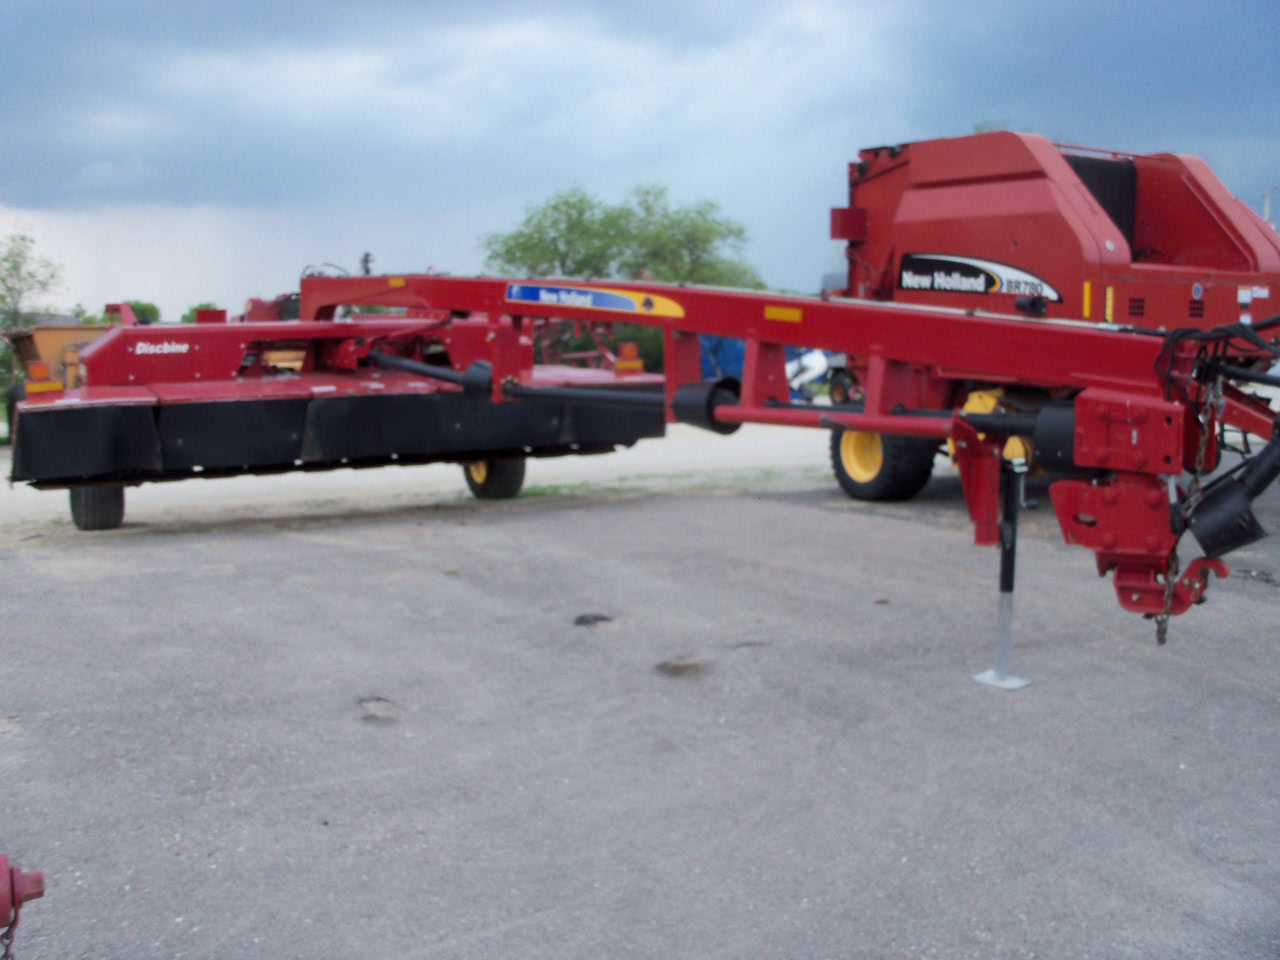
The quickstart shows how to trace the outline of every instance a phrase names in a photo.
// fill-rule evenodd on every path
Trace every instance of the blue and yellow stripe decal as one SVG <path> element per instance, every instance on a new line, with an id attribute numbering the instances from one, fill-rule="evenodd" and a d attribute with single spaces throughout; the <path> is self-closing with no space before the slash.
<path id="1" fill-rule="evenodd" d="M 529 304 L 545 307 L 565 307 L 677 319 L 684 318 L 684 308 L 675 300 L 657 295 L 610 288 L 545 284 L 508 284 L 506 298 L 507 303 Z"/>

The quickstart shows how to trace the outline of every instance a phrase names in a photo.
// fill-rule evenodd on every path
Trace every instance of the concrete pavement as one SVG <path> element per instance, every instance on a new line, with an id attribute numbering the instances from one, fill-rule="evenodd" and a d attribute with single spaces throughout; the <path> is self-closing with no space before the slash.
<path id="1" fill-rule="evenodd" d="M 782 431 L 813 449 L 768 449 L 771 434 L 716 442 L 716 464 L 691 439 L 687 466 L 621 467 L 607 459 L 559 462 L 565 474 L 516 502 L 483 505 L 422 486 L 410 470 L 336 475 L 333 495 L 297 486 L 218 503 L 215 482 L 171 485 L 133 496 L 125 529 L 89 536 L 68 529 L 63 495 L 10 490 L 1 506 L 0 850 L 47 875 L 48 894 L 27 908 L 17 942 L 20 956 L 457 957 L 461 958 L 1274 957 L 1280 954 L 1280 571 L 1274 538 L 1240 555 L 1247 574 L 1213 586 L 1208 604 L 1172 622 L 1170 646 L 1155 648 L 1152 624 L 1120 611 L 1088 552 L 1062 545 L 1048 511 L 1029 515 L 1020 549 L 1013 670 L 1034 683 L 1011 695 L 972 682 L 994 655 L 996 553 L 973 547 L 955 476 L 944 470 L 915 503 L 875 507 L 845 500 L 825 471 L 821 434 Z M 1279 514 L 1273 490 L 1261 509 L 1268 524 Z"/>

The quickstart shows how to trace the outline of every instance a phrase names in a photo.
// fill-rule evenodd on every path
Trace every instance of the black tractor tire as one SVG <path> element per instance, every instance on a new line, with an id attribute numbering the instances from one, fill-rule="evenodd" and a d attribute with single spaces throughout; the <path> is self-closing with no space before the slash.
<path id="1" fill-rule="evenodd" d="M 125 509 L 125 493 L 123 485 L 99 485 L 93 486 L 72 487 L 69 491 L 72 520 L 77 529 L 84 531 L 114 530 L 122 525 Z"/>
<path id="2" fill-rule="evenodd" d="M 832 466 L 840 487 L 850 498 L 867 501 L 900 501 L 910 499 L 920 492 L 930 479 L 939 445 L 935 439 L 898 435 L 878 434 L 839 429 L 832 431 L 830 446 Z"/>
<path id="3" fill-rule="evenodd" d="M 11 446 L 16 440 L 17 416 L 16 404 L 26 399 L 25 385 L 21 383 L 15 383 L 8 388 L 5 394 L 8 424 L 8 438 Z"/>
<path id="4" fill-rule="evenodd" d="M 524 483 L 526 461 L 522 456 L 513 458 L 492 458 L 463 464 L 463 473 L 470 491 L 477 499 L 488 500 L 507 499 L 516 497 L 520 492 Z"/>
<path id="5" fill-rule="evenodd" d="M 831 403 L 838 406 L 848 404 L 854 401 L 855 393 L 855 387 L 853 378 L 849 373 L 843 370 L 839 370 L 832 375 L 828 385 L 828 396 Z"/>

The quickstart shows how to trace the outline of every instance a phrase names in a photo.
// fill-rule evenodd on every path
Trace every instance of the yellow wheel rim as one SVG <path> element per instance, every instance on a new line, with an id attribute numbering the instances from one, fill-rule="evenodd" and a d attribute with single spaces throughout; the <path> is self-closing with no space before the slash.
<path id="1" fill-rule="evenodd" d="M 846 473 L 855 481 L 861 483 L 872 482 L 882 470 L 884 462 L 883 444 L 879 434 L 858 431 L 846 430 L 841 437 L 840 448 L 841 462 Z"/>
<path id="2" fill-rule="evenodd" d="M 487 461 L 470 462 L 467 466 L 467 470 L 470 477 L 475 484 L 482 485 L 486 481 L 488 473 L 488 465 Z"/>

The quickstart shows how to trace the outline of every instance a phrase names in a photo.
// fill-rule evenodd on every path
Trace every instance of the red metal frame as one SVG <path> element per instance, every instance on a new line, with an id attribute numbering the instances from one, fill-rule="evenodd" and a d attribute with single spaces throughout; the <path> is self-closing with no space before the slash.
<path id="1" fill-rule="evenodd" d="M 119 327 L 85 350 L 86 386 L 70 399 L 77 403 L 183 402 L 316 396 L 318 392 L 457 391 L 460 387 L 399 371 L 375 370 L 363 362 L 372 348 L 420 361 L 426 342 L 442 346 L 456 372 L 482 361 L 492 366 L 492 403 L 507 403 L 510 386 L 584 386 L 619 383 L 612 371 L 533 365 L 532 330 L 550 318 L 588 323 L 631 322 L 662 327 L 666 345 L 665 398 L 701 378 L 697 333 L 746 338 L 745 368 L 738 405 L 718 407 L 716 418 L 725 423 L 751 422 L 951 438 L 978 544 L 998 542 L 1000 441 L 980 436 L 957 410 L 966 392 L 1002 384 L 1075 401 L 1075 466 L 1107 472 L 1104 479 L 1059 481 L 1053 498 L 1066 539 L 1096 551 L 1100 573 L 1113 571 L 1122 606 L 1145 613 L 1160 613 L 1175 537 L 1169 521 L 1169 480 L 1194 467 L 1202 421 L 1220 414 L 1166 394 L 1167 381 L 1155 370 L 1165 339 L 1064 320 L 1039 320 L 870 301 L 832 300 L 640 283 L 586 283 L 426 276 L 303 278 L 298 322 Z M 865 358 L 863 412 L 789 404 L 784 347 L 822 348 Z M 1228 387 L 1221 418 L 1249 432 L 1268 437 L 1274 415 L 1259 401 Z M 1195 344 L 1183 343 L 1174 351 L 1170 373 L 1196 398 Z M 271 347 L 300 347 L 306 354 L 299 370 L 275 371 L 262 360 Z M 349 323 L 331 319 L 344 304 L 405 308 L 406 316 L 376 315 Z M 1193 577 L 1178 586 L 1175 613 L 1198 597 L 1204 584 Z M 27 400 L 28 408 L 63 402 L 52 396 Z"/>
<path id="2" fill-rule="evenodd" d="M 746 337 L 746 361 L 739 405 L 718 410 L 720 420 L 848 429 L 957 439 L 956 454 L 978 544 L 998 542 L 999 443 L 981 437 L 956 413 L 940 418 L 947 384 L 1014 384 L 1076 399 L 1076 465 L 1110 471 L 1107 482 L 1059 481 L 1054 501 L 1066 540 L 1095 549 L 1100 573 L 1114 571 L 1117 593 L 1125 609 L 1159 614 L 1165 603 L 1164 580 L 1177 539 L 1170 525 L 1168 479 L 1195 468 L 1195 447 L 1186 438 L 1200 434 L 1201 418 L 1217 415 L 1164 396 L 1165 384 L 1154 367 L 1165 340 L 1071 321 L 1044 321 L 1008 316 L 983 316 L 862 301 L 827 301 L 762 294 L 626 283 L 607 285 L 430 277 L 315 279 L 303 283 L 302 317 L 322 317 L 337 304 L 393 297 L 399 302 L 485 319 L 491 329 L 494 402 L 503 402 L 504 381 L 523 382 L 521 368 L 504 344 L 516 342 L 531 317 L 551 315 L 580 320 L 622 319 L 665 327 L 668 340 L 667 396 L 699 377 L 693 355 L 697 333 Z M 825 348 L 867 358 L 864 413 L 789 407 L 783 367 L 785 345 Z M 1269 437 L 1274 417 L 1264 404 L 1234 390 L 1223 417 L 1246 431 Z M 1226 576 L 1226 566 L 1218 563 L 1189 570 L 1175 587 L 1171 612 L 1182 612 L 1204 592 L 1206 568 Z M 524 299 L 529 289 L 578 292 L 586 305 L 595 293 L 631 308 L 575 305 L 571 296 L 541 311 Z M 1174 356 L 1172 373 L 1193 391 L 1194 348 L 1187 344 Z"/>

